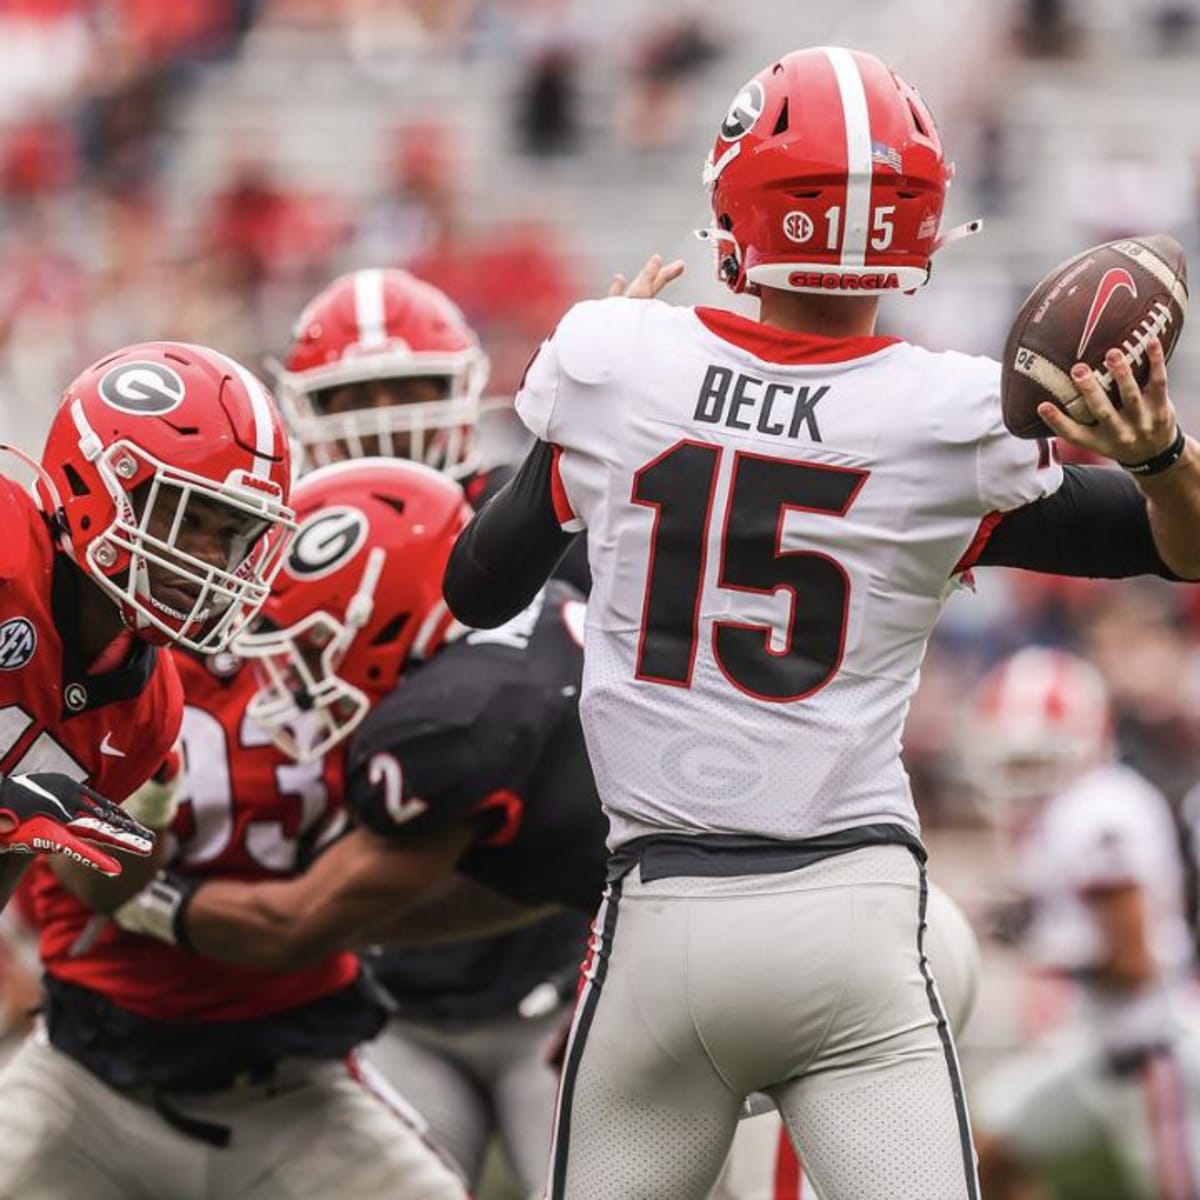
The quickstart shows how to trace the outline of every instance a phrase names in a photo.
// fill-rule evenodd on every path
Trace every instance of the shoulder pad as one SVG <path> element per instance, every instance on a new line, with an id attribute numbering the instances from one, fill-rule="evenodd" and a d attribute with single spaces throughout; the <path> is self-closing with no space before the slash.
<path id="1" fill-rule="evenodd" d="M 618 368 L 635 359 L 636 343 L 648 306 L 657 302 L 614 297 L 601 300 L 584 301 L 573 306 L 563 318 L 554 335 L 553 342 L 562 373 L 577 382 L 584 384 L 602 384 L 612 379 Z"/>
<path id="2" fill-rule="evenodd" d="M 32 547 L 34 522 L 42 520 L 31 496 L 13 480 L 0 476 L 0 527 L 3 531 L 3 536 L 0 540 L 0 580 L 11 580 L 19 577 L 25 570 Z"/>

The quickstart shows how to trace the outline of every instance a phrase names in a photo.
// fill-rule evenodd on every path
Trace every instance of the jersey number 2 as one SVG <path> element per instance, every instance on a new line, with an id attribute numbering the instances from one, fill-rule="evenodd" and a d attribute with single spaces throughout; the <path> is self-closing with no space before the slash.
<path id="1" fill-rule="evenodd" d="M 727 620 L 713 623 L 713 656 L 722 673 L 738 689 L 763 701 L 798 701 L 823 687 L 837 671 L 843 654 L 849 606 L 850 579 L 842 565 L 822 552 L 781 549 L 784 520 L 790 510 L 844 517 L 867 478 L 868 471 L 774 458 L 737 450 L 734 455 L 728 502 L 721 527 L 717 585 L 726 590 L 767 595 L 783 590 L 790 592 L 790 610 L 781 648 L 772 646 L 772 626 Z M 710 444 L 683 439 L 640 469 L 633 479 L 632 502 L 655 510 L 637 660 L 637 677 L 673 686 L 690 687 L 697 646 L 701 602 L 714 497 L 723 450 Z"/>

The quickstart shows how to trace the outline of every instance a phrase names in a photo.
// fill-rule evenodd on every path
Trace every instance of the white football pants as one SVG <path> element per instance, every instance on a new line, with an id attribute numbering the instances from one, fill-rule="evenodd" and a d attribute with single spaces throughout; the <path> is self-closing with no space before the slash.
<path id="1" fill-rule="evenodd" d="M 705 1200 L 718 1178 L 747 1095 L 764 1090 L 774 1099 L 823 1200 L 979 1200 L 974 1154 L 953 1038 L 923 948 L 927 892 L 923 868 L 903 846 L 875 846 L 845 853 L 784 874 L 721 878 L 674 877 L 643 884 L 637 867 L 610 888 L 595 922 L 594 949 L 573 1025 L 559 1099 L 548 1191 L 549 1200 Z"/>
<path id="2" fill-rule="evenodd" d="M 351 1062 L 313 1063 L 289 1060 L 271 1085 L 253 1085 L 221 1092 L 172 1096 L 173 1105 L 189 1117 L 232 1129 L 231 1143 L 222 1149 L 178 1131 L 153 1108 L 112 1089 L 35 1032 L 0 1075 L 0 1104 L 5 1114 L 4 1144 L 0 1159 L 0 1200 L 435 1200 L 467 1200 L 467 1190 L 452 1169 L 430 1148 L 418 1131 Z"/>

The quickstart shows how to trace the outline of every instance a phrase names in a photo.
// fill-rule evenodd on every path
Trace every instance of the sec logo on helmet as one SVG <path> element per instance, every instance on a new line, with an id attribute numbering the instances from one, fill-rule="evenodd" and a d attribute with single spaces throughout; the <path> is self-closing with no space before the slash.
<path id="1" fill-rule="evenodd" d="M 814 232 L 814 225 L 810 216 L 802 211 L 794 210 L 787 213 L 783 219 L 783 232 L 790 241 L 799 244 L 807 243 L 812 237 Z"/>
<path id="2" fill-rule="evenodd" d="M 113 367 L 102 377 L 98 386 L 99 396 L 110 406 L 124 412 L 145 415 L 162 415 L 178 407 L 186 396 L 186 387 L 182 378 L 176 371 L 162 363 L 147 361 L 125 362 Z"/>
<path id="3" fill-rule="evenodd" d="M 293 540 L 285 566 L 287 573 L 300 580 L 313 580 L 330 574 L 352 558 L 365 542 L 368 532 L 368 520 L 360 510 L 348 507 L 337 507 L 324 510 L 305 521 L 298 530 Z"/>

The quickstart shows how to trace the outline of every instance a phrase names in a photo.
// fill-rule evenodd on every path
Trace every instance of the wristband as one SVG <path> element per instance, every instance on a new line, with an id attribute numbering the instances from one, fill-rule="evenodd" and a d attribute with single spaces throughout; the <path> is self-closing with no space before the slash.
<path id="1" fill-rule="evenodd" d="M 114 916 L 118 925 L 130 932 L 138 933 L 189 950 L 193 949 L 186 931 L 185 920 L 186 910 L 195 892 L 201 885 L 201 881 L 188 878 L 164 869 L 135 897 L 117 910 Z"/>
<path id="2" fill-rule="evenodd" d="M 1177 463 L 1183 455 L 1186 447 L 1186 436 L 1177 422 L 1175 437 L 1167 448 L 1143 462 L 1132 464 L 1119 463 L 1124 470 L 1137 477 L 1142 478 L 1162 473 Z"/>

